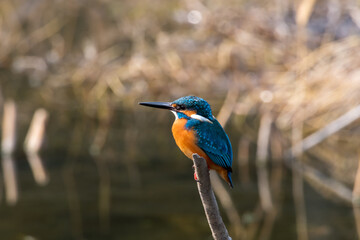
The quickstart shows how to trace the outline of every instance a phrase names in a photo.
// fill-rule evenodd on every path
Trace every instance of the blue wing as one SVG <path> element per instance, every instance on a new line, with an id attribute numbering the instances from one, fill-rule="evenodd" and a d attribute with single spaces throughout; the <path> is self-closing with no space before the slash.
<path id="1" fill-rule="evenodd" d="M 196 132 L 198 141 L 197 144 L 210 158 L 214 163 L 228 170 L 228 171 L 232 171 L 231 167 L 232 165 L 232 149 L 230 141 L 224 130 L 216 119 L 214 119 L 212 124 L 207 122 L 202 122 L 193 127 Z"/>

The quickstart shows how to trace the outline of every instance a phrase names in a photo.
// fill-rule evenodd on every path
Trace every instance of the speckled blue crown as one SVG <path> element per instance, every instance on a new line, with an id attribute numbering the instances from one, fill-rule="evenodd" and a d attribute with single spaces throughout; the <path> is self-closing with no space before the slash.
<path id="1" fill-rule="evenodd" d="M 187 97 L 182 97 L 172 102 L 172 104 L 183 105 L 185 106 L 187 110 L 194 110 L 196 111 L 198 115 L 200 115 L 209 119 L 213 119 L 211 108 L 209 104 L 204 99 L 194 96 L 185 96 Z"/>

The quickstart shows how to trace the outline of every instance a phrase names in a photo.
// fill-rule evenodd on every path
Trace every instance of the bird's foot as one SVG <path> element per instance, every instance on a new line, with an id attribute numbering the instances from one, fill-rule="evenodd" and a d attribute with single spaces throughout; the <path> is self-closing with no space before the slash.
<path id="1" fill-rule="evenodd" d="M 196 182 L 200 182 L 197 176 L 196 172 L 194 172 L 194 179 Z"/>
<path id="2" fill-rule="evenodd" d="M 192 167 L 194 171 L 194 180 L 197 182 L 199 182 L 199 180 L 196 173 L 195 169 L 195 165 L 192 166 Z"/>

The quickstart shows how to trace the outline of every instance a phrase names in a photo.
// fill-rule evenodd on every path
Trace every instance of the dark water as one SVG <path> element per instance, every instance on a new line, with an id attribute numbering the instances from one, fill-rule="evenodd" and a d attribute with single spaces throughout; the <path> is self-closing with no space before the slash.
<path id="1" fill-rule="evenodd" d="M 135 121 L 132 125 L 125 128 L 121 121 L 112 125 L 102 154 L 91 156 L 87 151 L 92 131 L 86 129 L 95 122 L 86 120 L 77 125 L 69 131 L 61 134 L 62 129 L 55 127 L 59 120 L 52 120 L 55 125 L 49 124 L 47 138 L 41 155 L 50 180 L 46 186 L 40 186 L 36 184 L 26 157 L 20 150 L 13 159 L 16 166 L 19 195 L 18 201 L 13 207 L 6 203 L 3 182 L 0 210 L 0 239 L 132 239 L 211 239 L 210 231 L 205 218 L 193 177 L 192 163 L 182 155 L 175 145 L 169 130 L 173 116 L 159 119 L 149 119 L 144 122 L 153 126 L 147 127 Z M 357 239 L 352 208 L 326 199 L 305 183 L 305 199 L 308 228 L 310 239 Z M 269 239 L 297 239 L 294 203 L 293 199 L 291 173 L 283 168 L 283 177 L 280 183 L 279 193 L 276 197 L 277 213 Z M 235 159 L 234 174 L 235 188 L 230 193 L 238 211 L 247 227 L 264 224 L 264 217 L 248 223 L 259 203 L 255 167 L 251 164 L 251 182 L 246 184 L 240 183 Z M 237 147 L 238 133 L 235 127 L 230 133 L 233 145 Z M 223 217 L 232 234 L 234 230 L 224 212 Z"/>

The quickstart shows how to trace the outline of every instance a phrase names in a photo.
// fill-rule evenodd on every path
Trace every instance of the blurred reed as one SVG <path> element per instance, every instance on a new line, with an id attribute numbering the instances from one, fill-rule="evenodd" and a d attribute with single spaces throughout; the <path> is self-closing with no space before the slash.
<path id="1" fill-rule="evenodd" d="M 13 100 L 9 100 L 4 103 L 3 115 L 2 128 L 2 139 L 1 143 L 2 159 L 2 166 L 4 178 L 5 192 L 6 202 L 11 205 L 17 204 L 18 198 L 18 189 L 16 175 L 16 169 L 13 157 L 13 153 L 15 149 L 16 141 L 16 106 Z"/>
<path id="2" fill-rule="evenodd" d="M 2 131 L 1 145 L 3 173 L 4 175 L 5 190 L 6 202 L 11 205 L 17 204 L 18 199 L 18 188 L 16 172 L 16 164 L 13 155 L 16 149 L 16 128 L 17 120 L 16 105 L 13 100 L 7 100 L 4 104 L 3 112 Z M 24 149 L 28 158 L 29 164 L 33 173 L 36 182 L 40 185 L 45 185 L 48 181 L 48 177 L 47 175 L 41 159 L 38 153 L 42 143 L 45 131 L 45 124 L 48 114 L 45 109 L 38 109 L 35 113 L 28 133 L 24 143 Z"/>
<path id="3" fill-rule="evenodd" d="M 26 153 L 30 167 L 31 167 L 35 180 L 39 185 L 45 185 L 49 182 L 49 178 L 43 165 L 42 160 L 38 153 L 42 144 L 45 132 L 45 124 L 48 117 L 48 112 L 44 109 L 39 109 L 35 111 L 35 112 L 28 132 L 25 139 L 24 144 L 24 149 Z"/>

